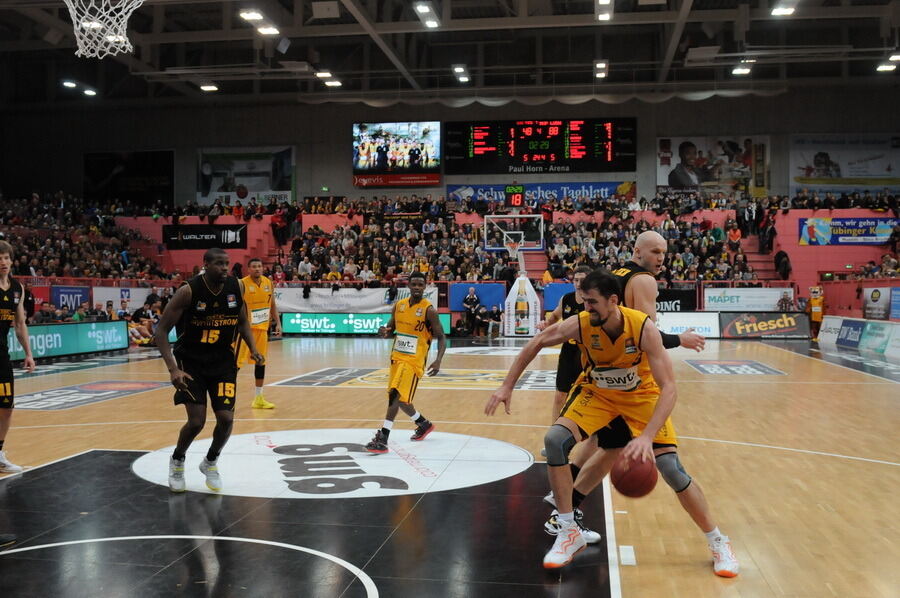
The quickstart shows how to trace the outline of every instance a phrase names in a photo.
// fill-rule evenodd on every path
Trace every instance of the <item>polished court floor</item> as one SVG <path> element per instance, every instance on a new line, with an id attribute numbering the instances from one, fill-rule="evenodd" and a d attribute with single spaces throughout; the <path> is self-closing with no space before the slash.
<path id="1" fill-rule="evenodd" d="M 540 500 L 547 490 L 540 449 L 549 420 L 556 355 L 551 349 L 534 362 L 513 397 L 513 414 L 485 418 L 482 406 L 515 357 L 515 345 L 452 341 L 440 375 L 420 383 L 415 406 L 437 424 L 437 431 L 420 444 L 409 440 L 413 425 L 401 415 L 392 435 L 391 453 L 375 456 L 360 451 L 384 416 L 388 342 L 371 338 L 292 338 L 270 344 L 266 396 L 278 406 L 272 411 L 251 410 L 252 370 L 241 371 L 234 434 L 220 461 L 225 488 L 218 496 L 206 490 L 197 467 L 213 430 L 210 423 L 188 455 L 187 494 L 173 496 L 166 487 L 166 463 L 184 415 L 173 403 L 164 364 L 149 351 L 59 362 L 17 379 L 17 409 L 6 449 L 11 459 L 27 467 L 25 473 L 0 478 L 0 531 L 15 532 L 21 541 L 0 554 L 0 596 L 344 596 L 689 597 L 900 597 L 900 448 L 893 439 L 900 426 L 899 367 L 866 356 L 820 353 L 803 343 L 710 342 L 702 354 L 671 351 L 680 390 L 674 420 L 681 439 L 682 462 L 706 492 L 720 527 L 732 540 L 743 571 L 735 580 L 714 577 L 704 539 L 663 483 L 646 499 L 627 499 L 604 486 L 585 502 L 586 522 L 604 536 L 561 572 L 545 573 L 539 562 L 553 540 L 541 528 L 550 510 Z"/>

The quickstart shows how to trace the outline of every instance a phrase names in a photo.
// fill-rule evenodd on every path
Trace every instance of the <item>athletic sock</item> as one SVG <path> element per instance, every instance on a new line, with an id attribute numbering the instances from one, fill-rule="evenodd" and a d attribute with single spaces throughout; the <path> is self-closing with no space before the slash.
<path id="1" fill-rule="evenodd" d="M 416 423 L 418 423 L 418 419 L 422 417 L 420 413 L 417 410 L 415 413 L 409 416 L 412 421 Z"/>
<path id="2" fill-rule="evenodd" d="M 570 524 L 574 523 L 574 512 L 567 513 L 558 513 L 557 518 L 560 523 L 566 523 Z"/>
<path id="3" fill-rule="evenodd" d="M 574 489 L 573 488 L 573 493 L 572 500 L 573 508 L 578 508 L 585 498 L 585 495 Z"/>
<path id="4" fill-rule="evenodd" d="M 390 420 L 384 420 L 382 429 L 381 430 L 383 435 L 387 438 L 391 431 L 394 422 Z"/>
<path id="5" fill-rule="evenodd" d="M 263 394 L 263 387 L 261 386 L 257 386 L 256 389 L 256 396 L 262 396 Z"/>
<path id="6" fill-rule="evenodd" d="M 722 535 L 717 526 L 712 531 L 704 533 L 709 543 L 712 544 L 716 539 Z"/>
<path id="7" fill-rule="evenodd" d="M 414 417 L 413 420 L 415 424 L 420 425 L 426 422 L 427 420 L 424 416 L 417 413 L 418 417 Z"/>
<path id="8" fill-rule="evenodd" d="M 572 474 L 573 481 L 576 479 L 581 469 L 580 467 L 574 464 L 570 463 L 570 467 Z"/>

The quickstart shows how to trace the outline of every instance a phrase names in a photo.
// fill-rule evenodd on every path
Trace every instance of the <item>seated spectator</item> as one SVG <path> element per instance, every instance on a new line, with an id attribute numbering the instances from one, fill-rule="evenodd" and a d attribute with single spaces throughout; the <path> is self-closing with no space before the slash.
<path id="1" fill-rule="evenodd" d="M 466 316 L 461 316 L 463 317 L 458 318 L 453 328 L 452 336 L 461 337 L 466 337 L 470 335 L 470 329 L 466 321 Z"/>
<path id="2" fill-rule="evenodd" d="M 489 315 L 490 318 L 488 326 L 488 336 L 492 337 L 493 330 L 496 329 L 498 337 L 502 332 L 502 324 L 503 312 L 498 305 L 493 305 Z"/>
<path id="3" fill-rule="evenodd" d="M 734 224 L 728 232 L 727 235 L 727 241 L 728 247 L 730 251 L 735 252 L 739 250 L 741 245 L 741 241 L 742 235 L 741 231 L 737 224 Z"/>
<path id="4" fill-rule="evenodd" d="M 484 305 L 481 305 L 475 315 L 475 328 L 473 331 L 473 336 L 486 336 L 491 319 L 490 313 Z"/>

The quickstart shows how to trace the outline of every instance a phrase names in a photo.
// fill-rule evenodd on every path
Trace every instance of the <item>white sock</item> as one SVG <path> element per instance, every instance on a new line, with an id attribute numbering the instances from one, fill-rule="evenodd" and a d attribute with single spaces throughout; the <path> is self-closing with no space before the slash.
<path id="1" fill-rule="evenodd" d="M 421 417 L 421 415 L 417 410 L 414 414 L 409 416 L 412 421 L 414 422 Z"/>
<path id="2" fill-rule="evenodd" d="M 263 386 L 256 386 L 256 396 L 262 396 L 263 394 Z"/>
<path id="3" fill-rule="evenodd" d="M 704 533 L 709 543 L 712 544 L 716 540 L 722 535 L 718 527 L 715 527 L 712 531 Z"/>
<path id="4" fill-rule="evenodd" d="M 383 427 L 384 429 L 391 430 L 393 426 L 394 422 L 390 420 L 384 420 L 382 428 Z"/>
<path id="5" fill-rule="evenodd" d="M 560 523 L 567 524 L 574 524 L 574 512 L 570 512 L 568 513 L 558 513 L 557 518 Z"/>

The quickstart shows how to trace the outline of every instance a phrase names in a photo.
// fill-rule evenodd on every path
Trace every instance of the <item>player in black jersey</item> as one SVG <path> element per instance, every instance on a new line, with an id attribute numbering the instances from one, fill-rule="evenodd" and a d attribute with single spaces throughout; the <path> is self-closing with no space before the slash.
<path id="1" fill-rule="evenodd" d="M 24 293 L 22 285 L 10 276 L 13 258 L 13 248 L 7 241 L 0 241 L 0 473 L 14 473 L 22 471 L 22 467 L 11 463 L 5 455 L 4 443 L 10 426 L 14 403 L 14 382 L 8 344 L 8 333 L 11 326 L 15 326 L 16 336 L 25 353 L 23 368 L 30 373 L 36 368 L 31 350 L 24 308 Z"/>
<path id="2" fill-rule="evenodd" d="M 237 278 L 228 275 L 229 257 L 223 249 L 215 248 L 206 251 L 204 258 L 204 273 L 190 279 L 176 293 L 163 312 L 154 338 L 165 361 L 175 388 L 174 402 L 185 406 L 188 420 L 180 432 L 178 442 L 170 462 L 169 483 L 172 492 L 185 491 L 184 470 L 185 452 L 204 426 L 206 419 L 206 403 L 208 394 L 216 419 L 216 425 L 211 446 L 199 469 L 206 477 L 207 488 L 220 492 L 222 485 L 216 461 L 232 430 L 237 371 L 234 347 L 238 332 L 247 345 L 255 362 L 262 366 L 264 359 L 257 349 L 243 303 L 243 285 Z M 167 336 L 174 325 L 178 335 L 173 353 Z"/>
<path id="3" fill-rule="evenodd" d="M 724 577 L 736 577 L 739 572 L 739 564 L 733 552 L 729 538 L 721 533 L 711 513 L 708 503 L 700 486 L 685 470 L 679 459 L 676 445 L 653 443 L 656 464 L 661 476 L 674 491 L 682 506 L 706 537 L 713 556 L 715 574 Z M 656 320 L 656 300 L 658 289 L 655 278 L 660 272 L 667 250 L 667 241 L 655 231 L 646 231 L 637 236 L 633 260 L 612 273 L 619 278 L 623 293 L 622 305 L 646 313 L 652 320 Z M 580 459 L 580 453 L 574 460 L 582 467 L 574 486 L 574 502 L 578 503 L 608 474 L 620 450 L 631 440 L 632 434 L 624 419 L 618 418 L 596 433 L 598 445 L 605 450 L 592 455 L 586 462 Z M 663 345 L 667 348 L 683 347 L 700 351 L 705 347 L 705 339 L 691 329 L 678 335 L 662 333 Z"/>

